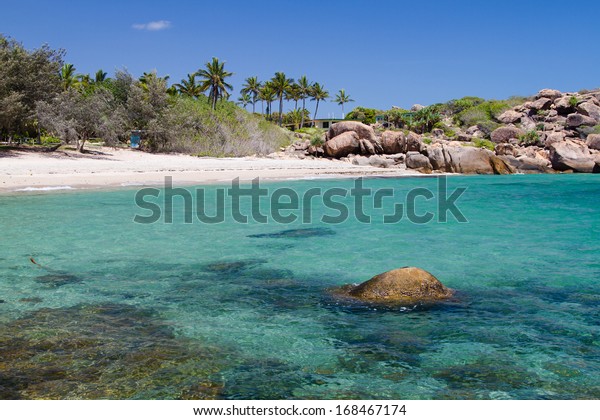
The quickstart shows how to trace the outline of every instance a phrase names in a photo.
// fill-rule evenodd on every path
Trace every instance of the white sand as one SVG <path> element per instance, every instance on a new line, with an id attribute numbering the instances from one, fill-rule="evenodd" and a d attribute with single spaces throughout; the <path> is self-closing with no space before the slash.
<path id="1" fill-rule="evenodd" d="M 90 153 L 62 152 L 45 153 L 16 151 L 17 152 L 1 152 L 0 157 L 0 192 L 4 193 L 25 190 L 111 187 L 142 185 L 164 185 L 165 176 L 171 176 L 175 185 L 206 184 L 228 182 L 237 177 L 244 182 L 258 177 L 262 180 L 312 178 L 317 177 L 366 176 L 387 176 L 420 175 L 413 170 L 389 169 L 353 165 L 348 163 L 324 159 L 256 158 L 200 158 L 186 155 L 166 154 L 152 154 L 134 150 L 103 148 L 90 148 Z"/>

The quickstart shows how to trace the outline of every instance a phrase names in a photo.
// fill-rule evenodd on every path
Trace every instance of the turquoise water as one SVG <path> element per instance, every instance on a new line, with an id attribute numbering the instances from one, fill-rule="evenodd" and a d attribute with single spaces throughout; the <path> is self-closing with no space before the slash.
<path id="1" fill-rule="evenodd" d="M 469 223 L 458 223 L 451 215 L 447 223 L 414 224 L 405 219 L 395 225 L 384 224 L 378 216 L 368 225 L 352 219 L 334 226 L 316 221 L 324 213 L 335 214 L 313 201 L 313 224 L 235 223 L 229 219 L 223 224 L 183 223 L 181 200 L 176 200 L 175 223 L 135 224 L 134 190 L 28 193 L 0 196 L 0 397 L 5 398 L 266 398 L 477 399 L 600 399 L 600 177 L 593 175 L 457 176 L 448 179 L 449 188 L 468 187 L 457 203 Z M 384 308 L 338 301 L 327 291 L 332 287 L 363 281 L 378 273 L 407 265 L 425 268 L 458 293 L 453 300 L 430 307 Z M 435 178 L 365 179 L 366 187 L 393 188 L 399 198 L 415 187 L 437 188 Z M 272 188 L 285 185 L 301 192 L 316 186 L 351 189 L 352 180 L 314 180 L 267 184 Z M 314 227 L 313 236 L 277 234 L 287 229 Z M 436 208 L 422 200 L 418 212 Z"/>

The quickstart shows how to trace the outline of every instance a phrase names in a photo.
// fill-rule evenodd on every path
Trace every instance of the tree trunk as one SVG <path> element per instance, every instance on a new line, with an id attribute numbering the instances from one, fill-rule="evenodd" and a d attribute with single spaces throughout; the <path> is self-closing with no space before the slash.
<path id="1" fill-rule="evenodd" d="M 284 94 L 280 95 L 279 113 L 279 126 L 282 126 L 282 120 L 283 102 L 283 95 Z"/>
<path id="2" fill-rule="evenodd" d="M 319 101 L 317 98 L 316 105 L 315 113 L 313 119 L 313 128 L 316 124 L 316 122 L 315 122 L 318 110 Z"/>
<path id="3" fill-rule="evenodd" d="M 253 99 L 252 106 L 253 104 L 252 111 L 254 115 L 255 112 L 255 106 L 256 100 L 256 96 L 257 95 L 253 94 Z"/>
<path id="4" fill-rule="evenodd" d="M 301 121 L 300 128 L 303 128 L 305 113 L 305 98 L 303 98 L 302 101 L 302 116 Z"/>
<path id="5" fill-rule="evenodd" d="M 87 140 L 83 139 L 77 141 L 77 149 L 79 153 L 84 153 L 84 149 L 85 141 Z"/>

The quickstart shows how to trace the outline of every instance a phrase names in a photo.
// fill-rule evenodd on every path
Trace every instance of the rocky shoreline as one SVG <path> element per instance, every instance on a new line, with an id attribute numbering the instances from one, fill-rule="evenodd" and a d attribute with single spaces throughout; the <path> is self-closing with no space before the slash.
<path id="1" fill-rule="evenodd" d="M 298 134 L 299 140 L 275 155 L 305 159 L 336 159 L 357 165 L 387 168 L 412 169 L 425 173 L 493 174 L 577 172 L 586 173 L 600 173 L 600 89 L 583 93 L 565 93 L 550 89 L 543 89 L 535 97 L 496 116 L 494 121 L 501 126 L 486 134 L 483 127 L 475 125 L 465 129 L 455 125 L 449 117 L 443 119 L 444 128 L 434 128 L 430 133 L 420 134 L 406 130 L 387 130 L 379 125 L 368 125 L 355 121 L 343 121 L 332 125 L 321 141 L 316 143 L 302 134 Z M 452 133 L 452 137 L 445 135 L 448 131 Z"/>

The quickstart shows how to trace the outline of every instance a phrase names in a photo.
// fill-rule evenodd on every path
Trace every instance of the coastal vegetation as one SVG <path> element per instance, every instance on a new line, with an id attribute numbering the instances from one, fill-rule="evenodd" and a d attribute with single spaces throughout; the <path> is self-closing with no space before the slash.
<path id="1" fill-rule="evenodd" d="M 237 103 L 230 101 L 233 89 L 230 72 L 224 61 L 214 57 L 196 72 L 190 73 L 178 83 L 170 84 L 169 76 L 160 76 L 154 71 L 146 72 L 137 78 L 125 70 L 117 70 L 112 78 L 102 68 L 93 75 L 78 73 L 75 65 L 64 61 L 65 51 L 44 46 L 34 50 L 28 50 L 15 40 L 0 35 L 0 140 L 10 143 L 59 141 L 83 152 L 88 141 L 93 140 L 111 146 L 127 143 L 132 130 L 140 131 L 144 149 L 150 151 L 177 152 L 216 156 L 237 156 L 269 153 L 290 142 L 291 132 L 281 127 L 294 129 L 301 128 L 318 116 L 319 104 L 329 98 L 329 93 L 321 83 L 310 82 L 307 76 L 301 76 L 297 82 L 282 72 L 276 72 L 270 80 L 262 82 L 256 76 L 245 79 Z M 307 108 L 307 99 L 316 102 L 313 114 Z M 293 104 L 293 109 L 284 113 L 284 103 Z M 342 104 L 351 101 L 343 89 Z M 252 113 L 245 109 L 252 104 Z M 261 112 L 256 112 L 260 100 Z M 276 102 L 278 111 L 272 110 Z"/>

